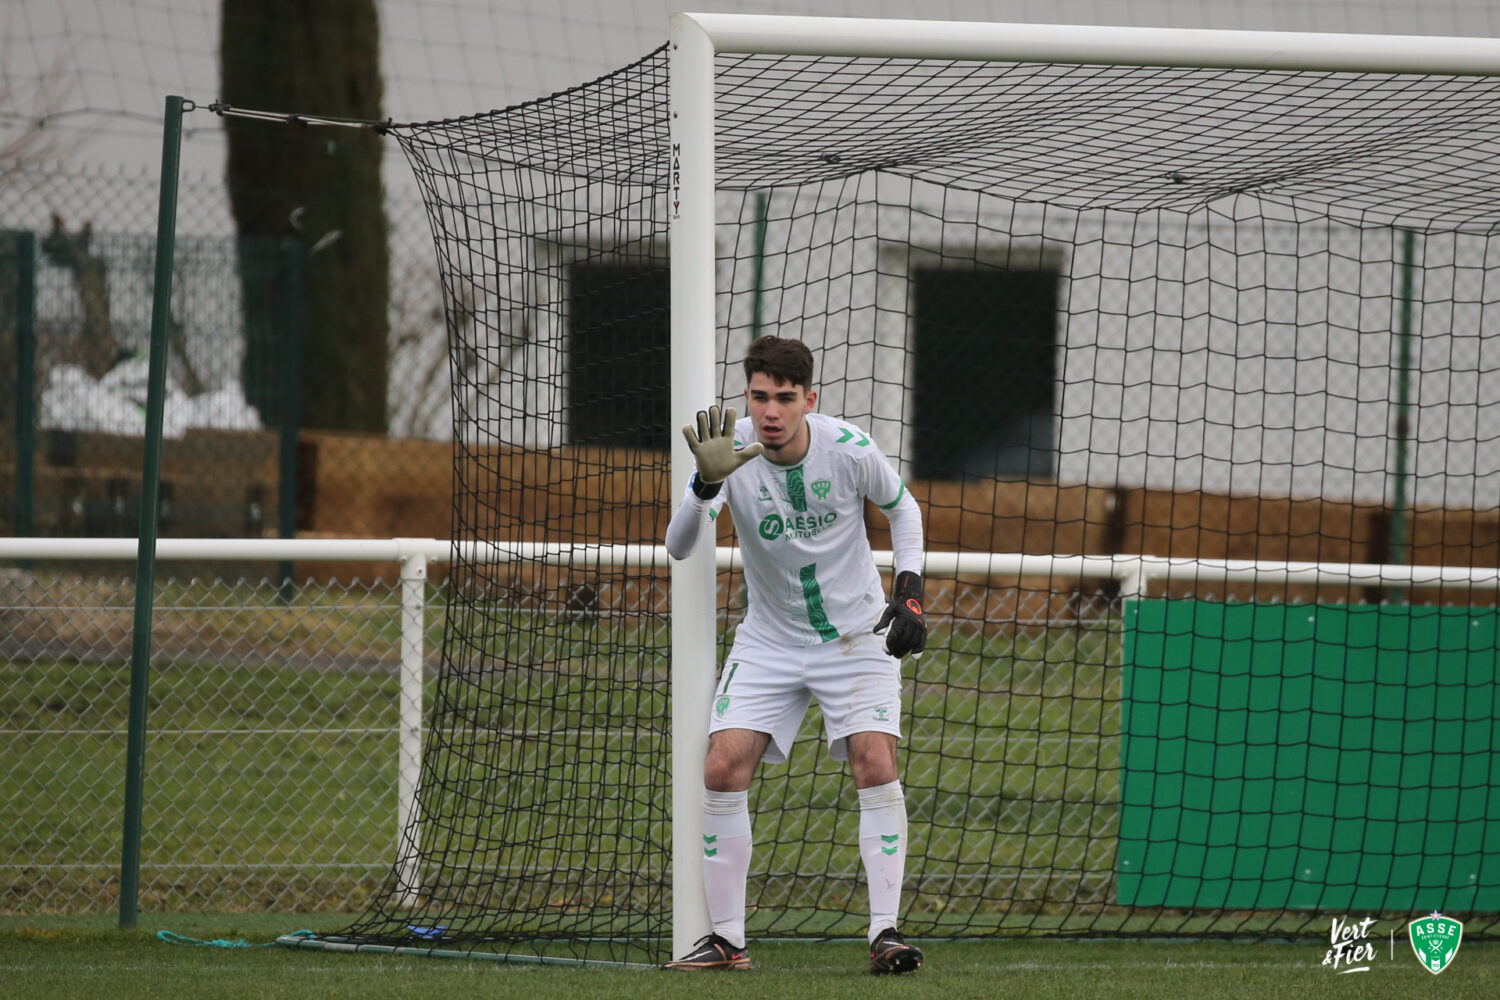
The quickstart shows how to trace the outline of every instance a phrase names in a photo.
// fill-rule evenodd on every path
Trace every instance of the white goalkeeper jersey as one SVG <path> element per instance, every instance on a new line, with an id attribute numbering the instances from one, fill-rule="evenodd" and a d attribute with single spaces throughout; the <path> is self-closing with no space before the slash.
<path id="1" fill-rule="evenodd" d="M 890 511 L 906 494 L 902 480 L 868 434 L 846 422 L 814 412 L 805 415 L 811 438 L 808 452 L 797 466 L 785 467 L 758 456 L 732 474 L 708 507 L 712 518 L 728 503 L 743 557 L 749 608 L 741 628 L 773 640 L 802 646 L 827 642 L 853 631 L 871 631 L 885 605 L 881 578 L 873 560 L 864 520 L 864 499 Z M 742 417 L 735 426 L 736 446 L 754 440 L 753 421 Z"/>

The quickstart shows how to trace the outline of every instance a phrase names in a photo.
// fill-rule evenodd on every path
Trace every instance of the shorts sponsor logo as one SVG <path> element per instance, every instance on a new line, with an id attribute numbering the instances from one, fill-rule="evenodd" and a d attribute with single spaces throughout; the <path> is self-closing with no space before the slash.
<path id="1" fill-rule="evenodd" d="M 874 713 L 875 719 L 881 722 L 885 722 L 889 721 L 889 706 L 882 705 L 875 708 Z"/>
<path id="2" fill-rule="evenodd" d="M 1430 915 L 1411 922 L 1408 927 L 1411 944 L 1414 952 L 1424 968 L 1435 975 L 1441 973 L 1452 963 L 1461 943 L 1463 928 L 1462 922 L 1446 917 L 1435 911 Z"/>

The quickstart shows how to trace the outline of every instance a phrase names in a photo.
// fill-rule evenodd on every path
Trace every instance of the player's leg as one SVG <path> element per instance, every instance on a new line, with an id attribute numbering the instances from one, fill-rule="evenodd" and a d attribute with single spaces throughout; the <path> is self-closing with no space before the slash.
<path id="1" fill-rule="evenodd" d="M 712 733 L 706 762 L 703 823 L 703 872 L 709 912 L 714 932 L 741 950 L 746 946 L 745 921 L 746 884 L 752 853 L 751 820 L 748 807 L 748 791 L 755 768 L 769 740 L 768 733 L 733 729 Z"/>
<path id="2" fill-rule="evenodd" d="M 859 846 L 867 877 L 870 908 L 869 940 L 873 941 L 883 930 L 896 928 L 905 867 L 907 832 L 907 818 L 903 791 L 896 772 L 896 738 L 884 732 L 860 732 L 849 736 L 850 761 L 860 804 Z"/>
<path id="3" fill-rule="evenodd" d="M 907 814 L 896 762 L 896 737 L 884 732 L 856 732 L 848 737 L 849 754 L 860 803 L 860 850 L 867 877 L 871 915 L 869 929 L 871 972 L 878 974 L 910 972 L 922 966 L 923 953 L 905 941 L 897 929 L 907 848 Z"/>
<path id="4" fill-rule="evenodd" d="M 859 847 L 868 882 L 870 913 L 869 935 L 872 972 L 909 972 L 921 965 L 922 953 L 899 937 L 897 926 L 907 849 L 907 817 L 903 791 L 898 778 L 895 736 L 884 732 L 859 732 L 848 735 L 849 756 L 860 803 Z"/>
<path id="5" fill-rule="evenodd" d="M 831 756 L 849 759 L 860 801 L 859 847 L 867 878 L 870 906 L 871 971 L 877 973 L 911 972 L 922 965 L 922 951 L 904 941 L 896 928 L 907 853 L 907 815 L 897 762 L 901 685 L 899 662 L 884 653 L 877 636 L 840 638 L 841 645 L 813 685 L 827 724 Z"/>
<path id="6" fill-rule="evenodd" d="M 666 964 L 671 969 L 749 969 L 745 930 L 746 885 L 752 850 L 748 792 L 759 760 L 784 761 L 811 698 L 801 681 L 801 663 L 785 650 L 764 646 L 742 632 L 725 664 L 712 711 L 709 748 L 704 770 L 702 870 L 712 932 L 687 956 Z"/>
<path id="7" fill-rule="evenodd" d="M 702 870 L 712 933 L 705 937 L 690 954 L 666 964 L 665 968 L 677 970 L 748 970 L 750 966 L 745 930 L 745 903 L 747 879 L 752 850 L 751 825 L 748 804 L 748 790 L 757 764 L 770 739 L 769 734 L 741 729 L 728 729 L 712 733 L 705 763 L 702 827 Z"/>
<path id="8" fill-rule="evenodd" d="M 848 737 L 849 756 L 860 803 L 859 847 L 868 878 L 870 909 L 869 937 L 872 942 L 882 930 L 896 927 L 906 858 L 907 820 L 903 791 L 898 778 L 896 759 L 896 737 L 884 732 L 856 732 Z"/>

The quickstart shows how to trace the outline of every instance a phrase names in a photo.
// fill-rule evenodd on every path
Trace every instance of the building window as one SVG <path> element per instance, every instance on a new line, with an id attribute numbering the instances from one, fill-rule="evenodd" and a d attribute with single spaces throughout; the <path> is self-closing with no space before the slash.
<path id="1" fill-rule="evenodd" d="M 912 271 L 912 322 L 914 331 L 912 444 L 914 477 L 930 479 L 984 478 L 1050 480 L 1056 476 L 1057 368 L 1056 322 L 1058 275 L 1051 271 L 966 270 L 927 268 Z"/>
<path id="2" fill-rule="evenodd" d="M 669 274 L 663 266 L 577 262 L 570 266 L 568 302 L 569 314 L 569 440 L 574 444 L 666 450 L 669 446 L 670 365 Z"/>

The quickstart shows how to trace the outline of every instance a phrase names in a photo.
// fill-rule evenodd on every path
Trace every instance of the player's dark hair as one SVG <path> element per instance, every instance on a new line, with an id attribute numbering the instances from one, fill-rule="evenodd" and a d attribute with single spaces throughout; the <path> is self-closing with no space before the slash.
<path id="1" fill-rule="evenodd" d="M 743 363 L 747 381 L 758 372 L 768 375 L 779 384 L 786 383 L 812 390 L 814 363 L 812 353 L 804 343 L 798 340 L 767 335 L 754 339 Z"/>

